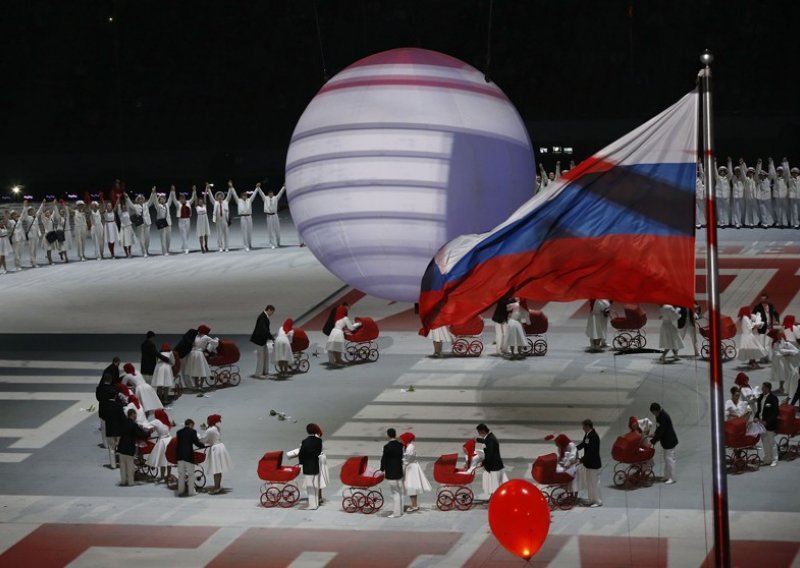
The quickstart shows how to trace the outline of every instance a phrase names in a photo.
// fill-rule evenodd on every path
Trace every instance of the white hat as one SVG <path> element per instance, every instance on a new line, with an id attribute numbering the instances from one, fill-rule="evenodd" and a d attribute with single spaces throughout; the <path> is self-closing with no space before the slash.
<path id="1" fill-rule="evenodd" d="M 747 168 L 747 171 L 750 172 L 755 172 L 755 168 L 751 166 Z"/>
<path id="2" fill-rule="evenodd" d="M 719 171 L 725 170 L 727 173 L 727 167 L 723 165 L 723 166 L 718 167 Z"/>
<path id="3" fill-rule="evenodd" d="M 792 167 L 790 170 L 791 173 L 800 173 L 800 168 L 796 167 Z"/>

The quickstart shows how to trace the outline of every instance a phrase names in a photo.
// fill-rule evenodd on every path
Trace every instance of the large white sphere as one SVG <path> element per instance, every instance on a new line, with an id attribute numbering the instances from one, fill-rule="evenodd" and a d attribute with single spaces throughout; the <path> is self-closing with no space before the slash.
<path id="1" fill-rule="evenodd" d="M 348 284 L 376 297 L 400 301 L 417 301 L 422 274 L 437 250 L 447 241 L 461 234 L 487 231 L 497 225 L 534 193 L 535 173 L 533 153 L 526 129 L 514 106 L 496 85 L 485 82 L 483 74 L 465 63 L 441 53 L 421 49 L 403 48 L 379 53 L 356 62 L 328 81 L 308 105 L 293 133 L 286 162 L 286 187 L 292 216 L 306 244 L 323 265 Z"/>

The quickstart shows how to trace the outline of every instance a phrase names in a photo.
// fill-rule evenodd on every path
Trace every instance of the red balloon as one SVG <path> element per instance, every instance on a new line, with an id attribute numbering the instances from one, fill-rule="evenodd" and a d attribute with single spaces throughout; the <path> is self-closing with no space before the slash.
<path id="1" fill-rule="evenodd" d="M 528 560 L 540 549 L 547 537 L 550 525 L 550 510 L 546 500 L 538 488 L 529 482 L 521 479 L 513 479 L 500 486 L 491 497 L 488 512 L 490 528 L 493 534 L 503 547 L 518 557 Z"/>

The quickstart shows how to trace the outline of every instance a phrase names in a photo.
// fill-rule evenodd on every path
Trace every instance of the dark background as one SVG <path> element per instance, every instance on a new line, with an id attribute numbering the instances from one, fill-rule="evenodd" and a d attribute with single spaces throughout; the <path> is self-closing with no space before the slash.
<path id="1" fill-rule="evenodd" d="M 27 193 L 99 190 L 121 177 L 137 192 L 154 184 L 222 182 L 231 177 L 243 187 L 260 180 L 279 187 L 289 137 L 306 105 L 328 77 L 366 55 L 395 47 L 414 46 L 446 52 L 486 72 L 490 0 L 241 0 L 159 1 L 149 0 L 83 1 L 3 0 L 0 24 L 0 110 L 0 196 L 14 183 L 23 183 Z M 505 91 L 525 120 L 535 147 L 556 145 L 573 146 L 580 160 L 672 103 L 693 87 L 703 48 L 715 51 L 714 78 L 718 154 L 753 161 L 759 156 L 789 157 L 800 164 L 799 5 L 794 1 L 713 1 L 619 0 L 493 0 L 489 76 Z M 536 157 L 552 170 L 554 156 Z"/>

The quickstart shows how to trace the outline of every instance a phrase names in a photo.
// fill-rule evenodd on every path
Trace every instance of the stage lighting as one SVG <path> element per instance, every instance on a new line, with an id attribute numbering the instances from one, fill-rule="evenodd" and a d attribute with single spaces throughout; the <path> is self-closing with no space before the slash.
<path id="1" fill-rule="evenodd" d="M 546 147 L 540 147 L 539 150 L 540 154 L 547 154 L 548 152 L 548 148 Z"/>
<path id="2" fill-rule="evenodd" d="M 564 147 L 563 150 L 564 154 L 568 154 L 569 155 L 573 154 L 573 148 L 571 147 Z"/>
<path id="3" fill-rule="evenodd" d="M 552 153 L 555 154 L 561 154 L 562 150 L 563 149 L 559 146 L 553 146 L 552 149 Z"/>
<path id="4" fill-rule="evenodd" d="M 16 195 L 20 193 L 21 189 L 22 188 L 18 185 L 16 185 L 11 188 L 12 193 Z"/>

